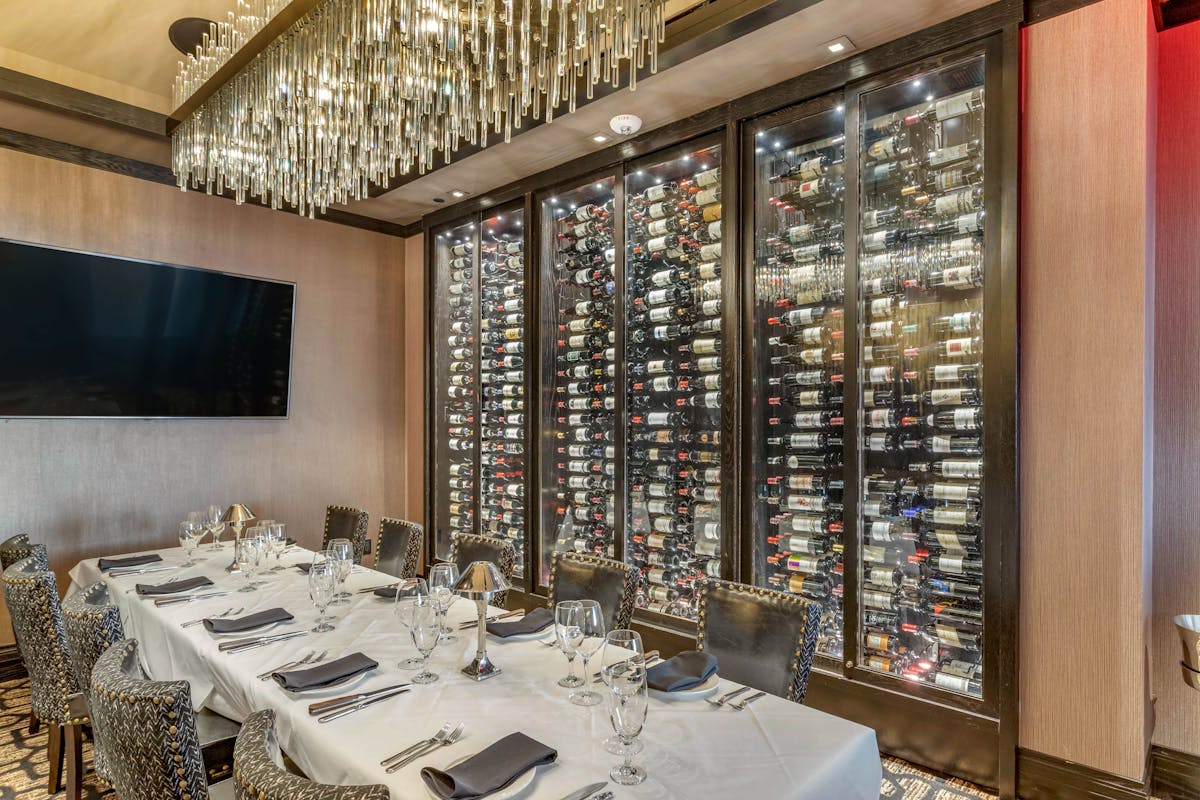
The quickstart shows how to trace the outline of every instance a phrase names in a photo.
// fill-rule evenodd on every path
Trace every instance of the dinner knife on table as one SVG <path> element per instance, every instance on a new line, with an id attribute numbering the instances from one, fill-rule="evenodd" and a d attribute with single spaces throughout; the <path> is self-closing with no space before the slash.
<path id="1" fill-rule="evenodd" d="M 308 713 L 314 716 L 338 709 L 343 706 L 350 705 L 396 689 L 408 687 L 410 683 L 402 683 L 378 689 L 332 699 L 310 704 L 308 708 Z"/>
<path id="2" fill-rule="evenodd" d="M 221 643 L 218 647 L 219 651 L 229 653 L 239 653 L 275 642 L 286 640 L 300 636 L 307 635 L 308 631 L 304 630 L 254 638 L 242 639 Z"/>
<path id="3" fill-rule="evenodd" d="M 223 596 L 229 594 L 229 591 L 219 591 L 217 592 L 210 592 L 193 595 L 184 595 L 172 597 L 155 599 L 154 602 L 157 607 L 189 602 L 195 600 Z"/>
<path id="4" fill-rule="evenodd" d="M 395 689 L 385 694 L 381 694 L 358 702 L 329 714 L 319 717 L 317 721 L 321 723 L 329 722 L 374 704 L 391 698 L 410 691 L 409 687 Z"/>
<path id="5" fill-rule="evenodd" d="M 598 782 L 589 785 L 581 789 L 571 793 L 560 799 L 562 800 L 584 800 L 605 787 L 608 782 Z"/>

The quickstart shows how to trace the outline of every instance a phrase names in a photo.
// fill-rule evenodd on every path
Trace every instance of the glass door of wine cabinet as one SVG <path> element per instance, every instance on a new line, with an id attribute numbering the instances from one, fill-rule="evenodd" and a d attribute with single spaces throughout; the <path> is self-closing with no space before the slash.
<path id="1" fill-rule="evenodd" d="M 479 245 L 480 293 L 480 376 L 479 397 L 481 533 L 510 541 L 516 550 L 517 576 L 523 575 L 528 532 L 532 526 L 528 514 L 527 432 L 530 424 L 530 402 L 527 379 L 530 359 L 527 338 L 527 318 L 524 204 L 484 213 L 480 226 Z"/>
<path id="2" fill-rule="evenodd" d="M 696 617 L 695 582 L 705 576 L 720 576 L 723 556 L 721 525 L 722 290 L 723 272 L 721 147 L 716 143 L 679 148 L 671 158 L 652 157 L 628 168 L 625 181 L 625 404 L 627 476 L 625 483 L 625 560 L 641 569 L 638 605 L 648 610 L 685 618 Z"/>
<path id="3" fill-rule="evenodd" d="M 615 201 L 616 179 L 610 175 L 540 195 L 537 201 L 540 228 L 542 345 L 540 354 L 543 392 L 541 414 L 541 560 L 539 582 L 545 586 L 549 576 L 552 554 L 556 549 L 615 557 L 617 455 L 615 433 L 617 361 L 615 319 L 616 280 Z"/>
<path id="4" fill-rule="evenodd" d="M 432 348 L 433 456 L 431 496 L 434 556 L 448 558 L 453 535 L 459 533 L 471 533 L 477 529 L 480 482 L 478 459 L 478 433 L 480 422 L 480 381 L 478 305 L 479 251 L 476 226 L 472 221 L 441 230 L 435 234 L 432 244 L 433 319 Z"/>
<path id="5" fill-rule="evenodd" d="M 984 58 L 976 56 L 860 95 L 858 181 L 860 234 L 857 241 L 860 423 L 859 458 L 859 609 L 858 664 L 869 671 L 889 674 L 977 698 L 983 693 L 984 541 L 986 517 L 983 495 L 983 408 L 984 162 Z"/>
<path id="6" fill-rule="evenodd" d="M 838 98 L 829 98 L 752 122 L 746 129 L 746 149 L 752 152 L 753 263 L 747 291 L 752 307 L 749 377 L 751 383 L 749 429 L 753 454 L 747 476 L 753 487 L 751 541 L 752 574 L 746 577 L 757 585 L 799 595 L 823 608 L 816 652 L 840 659 L 843 651 L 843 535 L 844 323 L 845 114 Z"/>

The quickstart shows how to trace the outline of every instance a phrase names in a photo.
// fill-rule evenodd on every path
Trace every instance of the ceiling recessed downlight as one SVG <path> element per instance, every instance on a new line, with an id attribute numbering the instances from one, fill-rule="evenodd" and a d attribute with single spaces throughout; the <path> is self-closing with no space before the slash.
<path id="1" fill-rule="evenodd" d="M 450 192 L 451 196 L 455 198 L 461 198 L 466 196 L 467 192 L 455 189 Z"/>
<path id="2" fill-rule="evenodd" d="M 848 37 L 841 36 L 833 40 L 825 43 L 821 46 L 832 54 L 839 55 L 854 49 L 854 45 Z"/>
<path id="3" fill-rule="evenodd" d="M 597 133 L 591 136 L 592 141 L 596 143 L 603 143 L 608 141 L 608 135 L 601 133 Z"/>

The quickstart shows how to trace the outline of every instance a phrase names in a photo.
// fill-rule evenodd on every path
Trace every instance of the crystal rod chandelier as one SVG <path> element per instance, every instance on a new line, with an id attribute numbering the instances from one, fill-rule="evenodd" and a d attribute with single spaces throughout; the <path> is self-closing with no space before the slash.
<path id="1" fill-rule="evenodd" d="M 551 119 L 565 101 L 568 111 L 575 110 L 577 86 L 582 83 L 589 98 L 600 81 L 619 86 L 623 71 L 632 90 L 639 70 L 647 64 L 656 72 L 658 45 L 664 40 L 664 0 L 324 0 L 289 28 L 184 119 L 172 133 L 173 167 L 180 189 L 203 187 L 208 193 L 232 191 L 239 204 L 250 195 L 277 209 L 288 204 L 305 215 L 366 197 L 371 184 L 384 185 L 397 173 L 429 170 L 438 151 L 448 160 L 461 143 L 486 144 L 489 129 L 509 138 L 525 117 Z M 239 0 L 238 7 L 181 65 L 175 84 L 175 106 L 181 106 L 286 4 L 286 0 Z"/>

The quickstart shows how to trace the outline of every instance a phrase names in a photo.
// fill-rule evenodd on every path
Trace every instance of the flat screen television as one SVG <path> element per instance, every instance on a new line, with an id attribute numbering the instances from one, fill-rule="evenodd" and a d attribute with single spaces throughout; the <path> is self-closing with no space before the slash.
<path id="1" fill-rule="evenodd" d="M 39 246 L 0 239 L 0 417 L 281 418 L 288 416 L 295 285 L 212 271 Z"/>

